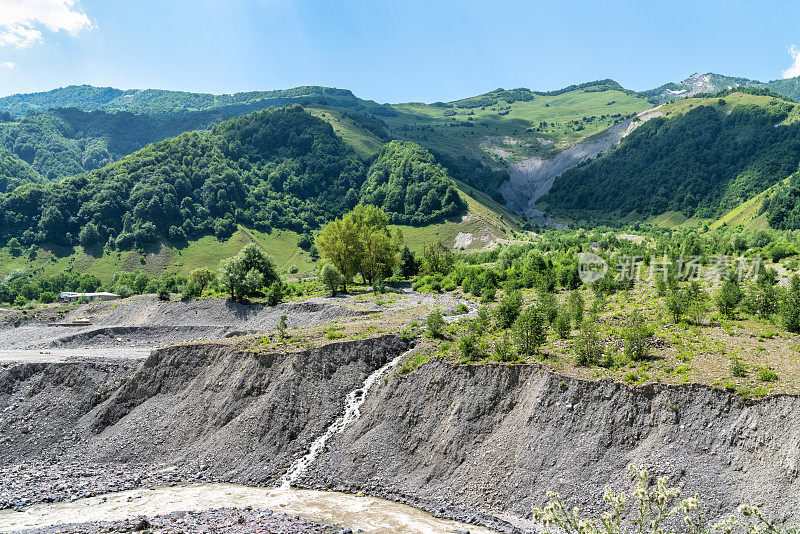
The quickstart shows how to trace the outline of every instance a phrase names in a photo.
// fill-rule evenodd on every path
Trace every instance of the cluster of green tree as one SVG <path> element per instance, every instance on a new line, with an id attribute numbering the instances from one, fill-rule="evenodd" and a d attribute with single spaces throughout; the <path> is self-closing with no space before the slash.
<path id="1" fill-rule="evenodd" d="M 679 210 L 688 216 L 696 215 L 709 217 L 731 208 L 793 173 L 800 162 L 800 123 L 774 127 L 786 117 L 788 103 L 778 102 L 768 106 L 736 106 L 728 115 L 717 107 L 700 106 L 672 119 L 656 118 L 639 127 L 610 154 L 567 171 L 556 179 L 550 193 L 541 199 L 552 209 L 624 214 L 634 212 L 644 216 Z"/>
<path id="2" fill-rule="evenodd" d="M 369 169 L 367 178 L 361 189 L 362 199 L 364 203 L 381 207 L 392 223 L 403 223 L 415 225 L 429 224 L 462 213 L 466 206 L 454 184 L 443 167 L 437 163 L 430 152 L 415 143 L 395 140 L 383 145 Z"/>
<path id="3" fill-rule="evenodd" d="M 254 243 L 249 243 L 235 256 L 224 260 L 220 263 L 219 274 L 219 282 L 221 287 L 234 299 L 266 296 L 269 305 L 277 305 L 283 299 L 284 291 L 284 285 L 278 274 L 273 261 L 263 249 Z"/>
<path id="4" fill-rule="evenodd" d="M 787 230 L 793 230 L 800 229 L 800 173 L 794 173 L 790 178 L 788 184 L 781 184 L 776 191 L 765 199 L 762 205 L 762 213 L 767 211 L 768 222 L 772 228 Z"/>
<path id="5" fill-rule="evenodd" d="M 362 163 L 326 122 L 311 116 L 298 106 L 258 112 L 230 120 L 203 134 L 194 132 L 154 144 L 109 166 L 51 184 L 30 184 L 0 197 L 0 212 L 3 216 L 2 233 L 6 240 L 18 235 L 23 243 L 46 242 L 70 245 L 80 238 L 83 245 L 108 243 L 123 249 L 145 245 L 165 236 L 177 241 L 211 233 L 225 238 L 235 231 L 237 222 L 267 231 L 275 226 L 305 232 L 356 204 L 365 173 Z"/>
<path id="6" fill-rule="evenodd" d="M 322 230 L 317 238 L 317 247 L 324 261 L 320 273 L 320 277 L 325 285 L 329 287 L 334 295 L 340 288 L 347 293 L 347 286 L 356 274 L 360 274 L 365 284 L 375 284 L 392 276 L 400 258 L 399 253 L 403 240 L 402 234 L 399 229 L 393 232 L 388 228 L 389 220 L 383 210 L 372 205 L 361 204 L 341 218 L 330 222 Z"/>
<path id="7" fill-rule="evenodd" d="M 15 269 L 0 282 L 0 303 L 7 303 L 17 306 L 24 306 L 39 303 L 48 304 L 54 302 L 61 292 L 83 292 L 106 291 L 114 293 L 123 298 L 145 293 L 156 294 L 163 300 L 168 300 L 173 293 L 179 293 L 182 299 L 196 298 L 209 291 L 215 295 L 221 290 L 217 275 L 207 268 L 199 268 L 194 270 L 186 277 L 169 273 L 165 273 L 160 276 L 155 276 L 144 271 L 118 271 L 109 283 L 103 285 L 96 275 L 69 270 L 53 275 L 33 275 L 22 269 Z"/>
<path id="8" fill-rule="evenodd" d="M 787 102 L 791 102 L 792 99 L 784 95 L 771 90 L 767 87 L 757 86 L 750 86 L 746 87 L 729 87 L 716 92 L 708 93 L 698 93 L 692 96 L 695 98 L 723 98 L 735 93 L 747 94 L 757 96 L 763 96 L 772 97 Z"/>
<path id="9" fill-rule="evenodd" d="M 105 111 L 85 112 L 75 108 L 59 108 L 44 112 L 30 112 L 16 123 L 0 123 L 0 147 L 4 147 L 35 168 L 41 175 L 50 180 L 55 180 L 99 168 L 139 149 L 150 143 L 176 136 L 187 131 L 206 130 L 223 121 L 267 107 L 261 103 L 230 106 L 195 112 L 183 112 L 155 115 L 140 115 L 123 111 L 110 113 Z M 343 114 L 382 140 L 389 138 L 385 123 L 377 117 L 353 110 L 344 109 Z M 17 179 L 17 184 L 24 182 Z"/>
<path id="10" fill-rule="evenodd" d="M 0 282 L 0 303 L 7 303 L 22 306 L 31 301 L 39 301 L 45 303 L 54 302 L 62 291 L 95 292 L 101 287 L 101 282 L 95 275 L 75 272 L 66 272 L 51 276 L 43 276 L 35 277 L 21 269 L 15 269 Z"/>
<path id="11" fill-rule="evenodd" d="M 486 194 L 499 203 L 506 202 L 499 190 L 501 186 L 508 178 L 508 173 L 484 164 L 476 158 L 467 156 L 455 157 L 443 152 L 432 151 L 437 162 L 445 167 L 450 177 L 468 185 Z"/>
<path id="12" fill-rule="evenodd" d="M 246 92 L 220 95 L 151 89 L 141 90 L 124 90 L 83 85 L 65 87 L 46 92 L 14 95 L 0 98 L 0 111 L 7 111 L 22 116 L 30 110 L 46 110 L 63 107 L 71 107 L 86 111 L 102 110 L 113 111 L 126 111 L 144 114 L 158 114 L 208 110 L 229 106 L 258 105 L 260 109 L 272 106 L 283 106 L 297 103 L 312 102 L 365 111 L 378 115 L 394 116 L 397 112 L 389 106 L 358 98 L 348 90 L 314 86 L 306 86 L 283 90 Z"/>
<path id="13" fill-rule="evenodd" d="M 795 78 L 782 79 L 771 81 L 766 84 L 767 88 L 778 94 L 782 95 L 795 101 L 800 101 L 800 77 L 793 77 Z"/>
<path id="14" fill-rule="evenodd" d="M 40 182 L 42 179 L 41 175 L 33 168 L 13 153 L 1 147 L 0 148 L 0 194 L 10 191 L 19 186 L 28 183 Z"/>
<path id="15" fill-rule="evenodd" d="M 533 100 L 535 96 L 557 96 L 569 92 L 580 90 L 588 92 L 600 92 L 614 90 L 634 95 L 636 92 L 626 89 L 617 82 L 610 79 L 600 80 L 571 85 L 558 90 L 548 91 L 535 91 L 525 88 L 519 88 L 511 90 L 507 90 L 500 88 L 484 94 L 459 100 L 452 103 L 456 107 L 466 109 L 495 106 L 501 100 L 509 104 L 519 101 L 523 102 Z"/>

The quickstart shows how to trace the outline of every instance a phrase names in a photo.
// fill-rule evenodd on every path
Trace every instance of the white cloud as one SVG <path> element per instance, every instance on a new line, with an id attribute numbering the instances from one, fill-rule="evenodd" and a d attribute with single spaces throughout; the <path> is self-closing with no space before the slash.
<path id="1" fill-rule="evenodd" d="M 93 25 L 87 15 L 74 5 L 76 0 L 0 0 L 0 47 L 9 46 L 17 48 L 28 48 L 43 41 L 43 30 L 54 32 L 64 31 L 74 36 L 84 29 L 91 29 Z"/>
<path id="2" fill-rule="evenodd" d="M 789 49 L 789 53 L 793 60 L 793 64 L 788 69 L 783 71 L 782 75 L 784 79 L 800 76 L 800 49 L 793 45 Z"/>
<path id="3" fill-rule="evenodd" d="M 14 62 L 10 62 L 9 61 L 5 62 L 0 62 L 0 68 L 13 69 L 17 66 L 16 65 Z"/>

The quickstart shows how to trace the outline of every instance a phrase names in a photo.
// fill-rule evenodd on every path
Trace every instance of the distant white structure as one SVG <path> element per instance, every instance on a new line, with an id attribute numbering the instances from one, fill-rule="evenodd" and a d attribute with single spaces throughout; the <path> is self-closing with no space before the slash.
<path id="1" fill-rule="evenodd" d="M 89 301 L 105 301 L 114 300 L 120 298 L 117 294 L 106 292 L 80 293 L 79 292 L 61 292 L 59 299 L 62 302 L 69 303 L 76 302 L 82 299 L 85 299 Z"/>

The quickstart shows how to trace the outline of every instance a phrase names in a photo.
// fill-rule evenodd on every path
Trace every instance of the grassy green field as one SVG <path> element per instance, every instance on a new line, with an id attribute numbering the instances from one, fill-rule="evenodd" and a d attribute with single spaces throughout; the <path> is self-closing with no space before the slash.
<path id="1" fill-rule="evenodd" d="M 86 252 L 80 246 L 72 248 L 56 247 L 40 248 L 32 260 L 27 253 L 12 255 L 8 248 L 0 248 L 0 279 L 14 269 L 23 269 L 32 274 L 52 274 L 70 270 L 95 274 L 105 283 L 111 281 L 117 272 L 143 270 L 152 274 L 171 273 L 185 275 L 199 267 L 217 268 L 220 260 L 234 255 L 249 242 L 257 242 L 271 255 L 279 269 L 285 273 L 295 266 L 300 273 L 314 271 L 315 265 L 308 252 L 297 247 L 300 235 L 293 231 L 275 230 L 268 234 L 240 227 L 229 239 L 221 241 L 210 235 L 193 241 L 181 247 L 163 243 L 149 250 L 99 253 Z M 474 243 L 467 248 L 483 247 L 488 241 L 479 239 L 507 238 L 511 232 L 519 230 L 519 220 L 487 196 L 459 183 L 462 196 L 468 204 L 468 214 L 456 219 L 422 227 L 401 226 L 406 243 L 414 252 L 421 252 L 425 245 L 442 241 L 451 245 L 459 233 L 469 233 L 476 236 Z"/>
<path id="2" fill-rule="evenodd" d="M 307 106 L 303 108 L 311 114 L 328 122 L 332 125 L 334 132 L 353 148 L 360 157 L 365 160 L 376 154 L 383 144 L 381 140 L 372 133 L 366 130 L 344 115 L 340 112 L 332 108 L 324 106 Z"/>
<path id="3" fill-rule="evenodd" d="M 679 100 L 663 105 L 660 110 L 665 117 L 669 118 L 681 115 L 696 107 L 703 106 L 710 106 L 721 109 L 723 111 L 728 112 L 738 105 L 754 105 L 762 107 L 779 106 L 787 106 L 791 108 L 788 116 L 781 124 L 788 124 L 800 120 L 800 105 L 782 100 L 777 98 L 766 96 L 754 95 L 743 93 L 733 93 L 721 99 L 717 98 L 690 98 Z M 720 103 L 720 100 L 724 101 L 724 105 Z"/>
<path id="4" fill-rule="evenodd" d="M 455 107 L 446 108 L 420 103 L 408 103 L 392 105 L 398 112 L 398 116 L 382 118 L 388 124 L 392 134 L 398 138 L 415 141 L 430 149 L 448 153 L 456 156 L 465 155 L 476 156 L 481 150 L 481 144 L 488 137 L 510 136 L 527 144 L 538 145 L 541 140 L 553 141 L 556 148 L 565 148 L 614 124 L 614 118 L 599 119 L 604 115 L 626 115 L 643 111 L 653 106 L 646 99 L 615 90 L 599 91 L 589 91 L 581 89 L 554 96 L 535 96 L 533 100 L 525 102 L 519 101 L 509 104 L 501 98 L 495 106 L 465 109 Z M 541 122 L 547 122 L 548 126 L 539 128 Z M 590 121 L 583 120 L 591 117 L 596 117 Z M 444 112 L 456 114 L 447 116 Z"/>
<path id="5" fill-rule="evenodd" d="M 308 253 L 298 248 L 299 234 L 291 231 L 274 231 L 269 235 L 241 227 L 229 239 L 222 241 L 210 236 L 189 242 L 186 246 L 178 247 L 162 244 L 149 250 L 91 254 L 78 247 L 73 249 L 53 248 L 40 249 L 33 260 L 25 253 L 14 257 L 7 248 L 0 249 L 0 275 L 4 275 L 14 269 L 24 269 L 31 274 L 51 274 L 71 270 L 97 275 L 104 283 L 113 279 L 116 272 L 142 270 L 152 274 L 171 273 L 186 275 L 195 268 L 202 267 L 216 268 L 221 260 L 235 254 L 248 242 L 258 242 L 273 258 L 280 270 L 286 271 L 294 265 L 301 271 L 312 270 L 314 265 Z"/>

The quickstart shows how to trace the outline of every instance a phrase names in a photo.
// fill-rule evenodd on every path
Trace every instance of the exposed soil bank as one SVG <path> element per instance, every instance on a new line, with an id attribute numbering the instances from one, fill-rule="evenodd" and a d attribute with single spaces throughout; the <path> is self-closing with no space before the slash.
<path id="1" fill-rule="evenodd" d="M 301 352 L 286 354 L 257 354 L 237 351 L 233 346 L 212 344 L 177 346 L 156 350 L 144 362 L 74 362 L 43 364 L 8 364 L 0 369 L 0 435 L 7 442 L 0 450 L 0 466 L 33 462 L 54 463 L 168 465 L 190 473 L 202 471 L 204 478 L 252 484 L 273 484 L 284 471 L 341 412 L 346 394 L 360 386 L 366 376 L 406 349 L 406 344 L 392 335 L 356 342 L 335 343 Z"/>
<path id="2" fill-rule="evenodd" d="M 568 502 L 595 511 L 605 486 L 630 487 L 624 467 L 631 462 L 645 464 L 666 475 L 687 494 L 700 493 L 711 516 L 732 511 L 742 501 L 758 505 L 778 520 L 800 521 L 800 397 L 775 396 L 750 404 L 729 393 L 697 385 L 631 387 L 607 381 L 593 382 L 561 377 L 528 365 L 454 366 L 434 359 L 408 375 L 378 380 L 366 396 L 359 419 L 331 437 L 324 451 L 298 481 L 301 486 L 381 496 L 466 522 L 477 521 L 496 529 L 528 528 L 529 508 L 546 500 L 546 491 L 559 490 Z M 88 360 L 1 364 L 0 377 L 0 505 L 13 507 L 174 481 L 205 480 L 272 486 L 341 413 L 348 393 L 362 386 L 366 377 L 404 351 L 408 345 L 394 335 L 364 340 L 336 343 L 292 354 L 259 354 L 239 351 L 230 343 L 176 346 L 154 351 L 146 360 Z"/>
<path id="3" fill-rule="evenodd" d="M 541 372 L 532 366 L 487 366 L 457 367 L 433 360 L 406 377 L 393 379 L 376 391 L 365 401 L 360 419 L 328 443 L 329 448 L 300 480 L 299 485 L 355 492 L 360 491 L 452 514 L 447 507 L 463 510 L 456 518 L 483 514 L 501 517 L 524 527 L 532 506 L 546 502 L 546 491 L 558 491 L 572 504 L 597 511 L 604 486 L 630 488 L 625 468 L 630 462 L 652 466 L 654 471 L 670 475 L 672 483 L 681 487 L 685 495 L 700 493 L 710 515 L 732 512 L 742 501 L 759 505 L 777 520 L 800 520 L 800 427 L 800 397 L 776 396 L 749 405 L 727 392 L 696 385 L 631 388 L 619 383 L 582 381 Z"/>

